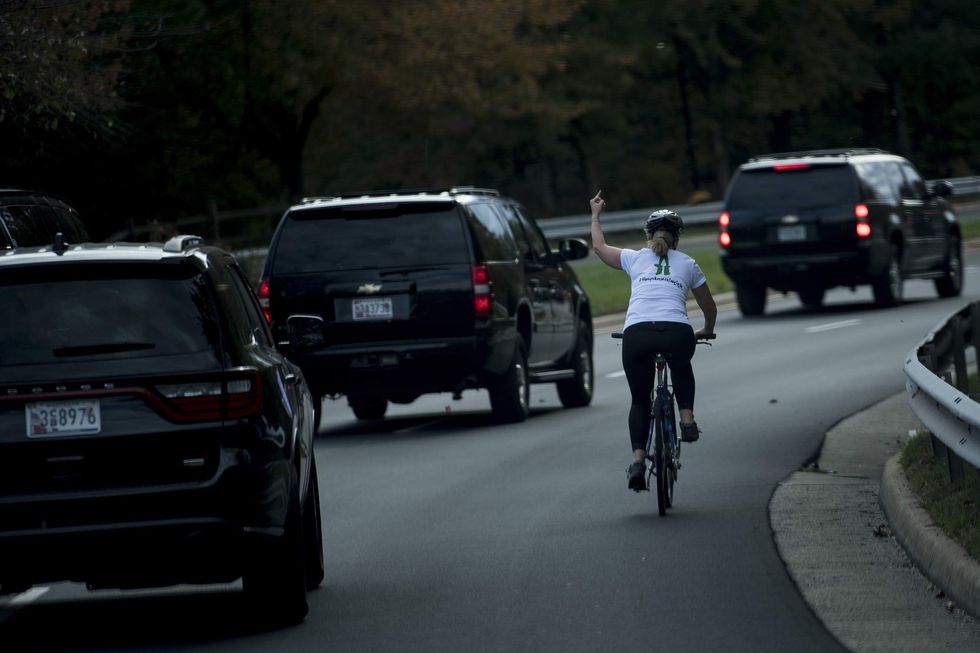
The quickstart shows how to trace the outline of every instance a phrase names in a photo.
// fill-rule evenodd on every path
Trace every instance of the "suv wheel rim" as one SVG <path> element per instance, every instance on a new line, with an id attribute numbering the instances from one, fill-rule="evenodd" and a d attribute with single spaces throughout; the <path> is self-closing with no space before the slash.
<path id="1" fill-rule="evenodd" d="M 892 294 L 893 297 L 897 300 L 901 299 L 902 287 L 902 283 L 900 269 L 897 259 L 893 259 L 890 265 L 889 272 L 889 283 Z"/>
<path id="2" fill-rule="evenodd" d="M 955 288 L 959 290 L 962 284 L 962 266 L 957 243 L 950 255 L 949 260 L 949 270 L 950 278 Z"/>
<path id="3" fill-rule="evenodd" d="M 528 397 L 527 378 L 524 366 L 522 363 L 518 362 L 515 366 L 515 371 L 517 378 L 518 401 L 522 409 L 526 411 L 528 404 Z"/>
<path id="4" fill-rule="evenodd" d="M 581 385 L 586 394 L 590 394 L 592 389 L 590 357 L 588 351 L 583 351 L 579 353 L 581 380 Z"/>

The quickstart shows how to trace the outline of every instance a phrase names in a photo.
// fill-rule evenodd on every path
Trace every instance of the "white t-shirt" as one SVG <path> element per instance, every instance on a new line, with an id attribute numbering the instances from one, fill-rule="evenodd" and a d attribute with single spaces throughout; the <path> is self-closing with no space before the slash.
<path id="1" fill-rule="evenodd" d="M 689 290 L 703 285 L 706 281 L 704 274 L 694 259 L 678 250 L 669 250 L 666 257 L 661 258 L 648 247 L 640 250 L 622 249 L 621 254 L 621 267 L 631 278 L 631 294 L 623 329 L 635 323 L 663 321 L 690 324 L 687 313 L 686 303 Z"/>

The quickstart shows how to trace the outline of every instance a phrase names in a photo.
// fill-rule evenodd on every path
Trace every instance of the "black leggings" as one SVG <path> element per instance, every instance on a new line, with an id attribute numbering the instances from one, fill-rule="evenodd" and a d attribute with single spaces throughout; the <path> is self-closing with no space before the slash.
<path id="1" fill-rule="evenodd" d="M 631 406 L 629 416 L 629 426 L 631 445 L 634 450 L 646 448 L 650 425 L 650 397 L 656 381 L 655 368 L 655 353 L 667 354 L 675 398 L 680 409 L 693 409 L 695 393 L 695 380 L 691 362 L 696 346 L 696 340 L 692 326 L 676 322 L 644 322 L 631 325 L 624 331 L 622 359 L 631 394 Z"/>

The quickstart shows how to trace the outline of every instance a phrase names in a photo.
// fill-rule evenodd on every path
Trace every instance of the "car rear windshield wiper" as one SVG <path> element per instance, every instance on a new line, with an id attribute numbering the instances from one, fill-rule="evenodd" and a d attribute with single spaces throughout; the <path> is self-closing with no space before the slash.
<path id="1" fill-rule="evenodd" d="M 62 347 L 53 349 L 53 354 L 57 357 L 70 357 L 94 355 L 99 354 L 151 349 L 156 347 L 154 343 L 140 342 L 118 342 L 114 343 L 109 343 L 85 345 Z"/>

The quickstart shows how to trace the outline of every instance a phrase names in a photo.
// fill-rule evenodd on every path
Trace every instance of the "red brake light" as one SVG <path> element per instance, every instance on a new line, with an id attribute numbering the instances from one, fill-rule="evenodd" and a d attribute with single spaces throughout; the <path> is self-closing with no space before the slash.
<path id="1" fill-rule="evenodd" d="M 858 237 L 862 239 L 869 238 L 872 230 L 870 225 L 867 221 L 870 212 L 868 206 L 862 203 L 855 204 L 855 210 L 854 210 L 857 221 L 856 226 L 856 233 Z"/>
<path id="2" fill-rule="evenodd" d="M 244 417 L 258 412 L 262 406 L 261 378 L 255 369 L 243 369 L 231 372 L 225 378 L 214 378 L 158 385 L 154 388 L 163 401 L 159 406 L 170 420 L 180 422 L 209 421 Z"/>
<path id="3" fill-rule="evenodd" d="M 790 171 L 808 169 L 812 166 L 810 164 L 800 163 L 795 164 L 783 164 L 775 165 L 773 169 L 776 171 Z"/>
<path id="4" fill-rule="evenodd" d="M 477 318 L 489 318 L 491 313 L 492 300 L 493 296 L 488 267 L 482 264 L 474 266 L 472 275 L 474 291 L 474 304 L 475 314 Z"/>
<path id="5" fill-rule="evenodd" d="M 722 231 L 719 236 L 719 241 L 722 247 L 727 248 L 731 245 L 732 240 L 730 234 L 726 231 Z"/>
<path id="6" fill-rule="evenodd" d="M 730 213 L 727 211 L 723 211 L 719 217 L 719 225 L 722 227 L 728 227 L 730 223 Z"/>
<path id="7" fill-rule="evenodd" d="M 260 306 L 267 323 L 272 323 L 272 318 L 270 300 L 270 284 L 268 278 L 261 280 L 258 287 L 257 295 Z"/>

